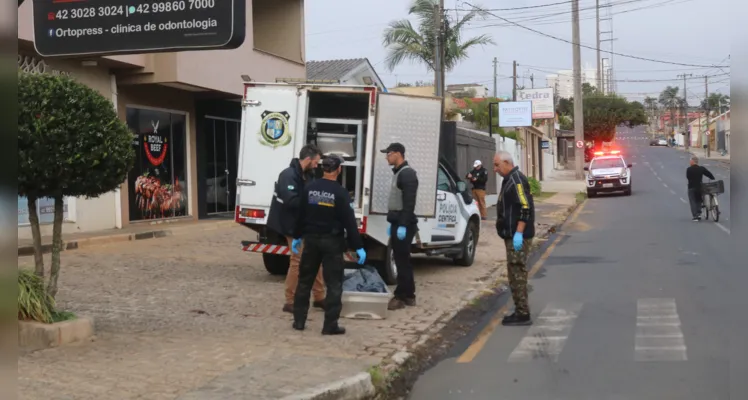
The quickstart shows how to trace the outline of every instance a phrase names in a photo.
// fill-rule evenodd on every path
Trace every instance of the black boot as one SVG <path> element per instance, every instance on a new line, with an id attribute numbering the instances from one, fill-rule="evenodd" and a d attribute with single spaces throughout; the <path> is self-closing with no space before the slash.
<path id="1" fill-rule="evenodd" d="M 502 321 L 502 325 L 509 326 L 525 326 L 533 324 L 529 314 L 519 314 L 515 313 L 505 316 Z"/>
<path id="2" fill-rule="evenodd" d="M 295 320 L 292 325 L 293 329 L 300 331 L 303 331 L 305 328 L 305 322 Z"/>
<path id="3" fill-rule="evenodd" d="M 327 326 L 323 327 L 322 331 L 322 335 L 340 335 L 345 334 L 346 330 L 342 327 L 336 323 L 329 326 Z"/>

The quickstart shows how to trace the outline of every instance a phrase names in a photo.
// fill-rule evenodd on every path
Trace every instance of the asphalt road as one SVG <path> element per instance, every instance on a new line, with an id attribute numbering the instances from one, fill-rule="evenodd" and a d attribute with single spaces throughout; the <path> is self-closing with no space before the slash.
<path id="1" fill-rule="evenodd" d="M 642 129 L 620 131 L 618 145 L 633 165 L 633 196 L 603 196 L 588 200 L 554 238 L 534 269 L 529 302 L 535 325 L 528 327 L 504 327 L 497 323 L 512 301 L 482 321 L 479 327 L 451 350 L 450 356 L 423 374 L 414 386 L 410 400 L 484 399 L 521 400 L 588 400 L 748 399 L 746 355 L 748 351 L 746 318 L 732 318 L 745 313 L 743 289 L 745 269 L 729 263 L 729 192 L 721 197 L 723 212 L 721 226 L 709 221 L 692 223 L 686 196 L 685 169 L 689 158 L 685 152 L 669 148 L 650 147 Z M 704 162 L 728 187 L 729 172 L 714 162 Z"/>

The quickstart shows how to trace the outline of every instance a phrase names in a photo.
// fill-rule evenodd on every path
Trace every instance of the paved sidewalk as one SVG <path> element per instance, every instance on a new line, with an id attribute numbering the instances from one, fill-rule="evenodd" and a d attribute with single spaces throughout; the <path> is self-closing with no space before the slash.
<path id="1" fill-rule="evenodd" d="M 91 247 L 63 253 L 58 301 L 61 307 L 95 318 L 96 336 L 93 341 L 21 355 L 18 362 L 18 399 L 178 399 L 182 400 L 277 399 L 301 393 L 322 392 L 324 386 L 356 375 L 422 343 L 424 333 L 436 328 L 504 273 L 505 252 L 491 220 L 483 223 L 475 264 L 469 268 L 455 266 L 446 258 L 415 257 L 418 306 L 394 312 L 385 320 L 342 320 L 349 333 L 339 337 L 320 336 L 322 312 L 311 311 L 308 329 L 302 333 L 291 330 L 291 316 L 280 311 L 283 301 L 283 278 L 266 274 L 259 255 L 240 252 L 238 243 L 252 232 L 236 225 L 209 232 L 195 231 L 158 240 L 134 241 Z M 538 231 L 561 222 L 576 199 L 559 194 L 537 205 Z M 32 267 L 32 257 L 19 257 L 19 266 Z M 324 396 L 304 396 L 300 398 L 338 399 L 343 397 L 330 393 Z"/>

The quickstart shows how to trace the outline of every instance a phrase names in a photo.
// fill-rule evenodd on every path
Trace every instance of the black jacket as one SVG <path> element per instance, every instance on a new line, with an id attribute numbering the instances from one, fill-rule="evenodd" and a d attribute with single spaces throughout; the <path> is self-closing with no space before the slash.
<path id="1" fill-rule="evenodd" d="M 703 180 L 703 176 L 706 176 L 712 180 L 716 179 L 710 171 L 704 167 L 699 165 L 693 165 L 688 167 L 686 171 L 686 175 L 688 183 L 688 189 L 696 189 L 701 190 L 701 185 Z"/>
<path id="2" fill-rule="evenodd" d="M 293 236 L 300 205 L 300 196 L 304 188 L 305 183 L 308 184 L 315 178 L 312 173 L 304 173 L 298 159 L 294 158 L 291 162 L 289 167 L 281 172 L 276 182 L 267 223 L 267 227 L 284 236 Z"/>
<path id="3" fill-rule="evenodd" d="M 479 168 L 475 168 L 469 172 L 476 180 L 474 181 L 468 178 L 472 184 L 474 189 L 485 190 L 488 179 L 488 171 L 482 166 L 477 167 Z"/>
<path id="4" fill-rule="evenodd" d="M 516 231 L 519 221 L 524 221 L 526 225 L 523 234 L 525 239 L 533 238 L 535 233 L 535 214 L 534 203 L 527 178 L 515 167 L 508 176 L 504 177 L 499 194 L 499 199 L 497 205 L 497 218 L 496 227 L 498 235 L 504 239 L 511 239 Z"/>
<path id="5" fill-rule="evenodd" d="M 419 183 L 416 171 L 411 167 L 402 171 L 399 175 L 396 183 L 398 188 L 402 191 L 403 211 L 389 211 L 387 217 L 387 221 L 398 226 L 408 226 L 417 225 L 418 220 L 415 214 L 415 210 L 417 193 Z M 400 167 L 392 168 L 395 174 L 406 165 L 408 165 L 407 160 Z"/>

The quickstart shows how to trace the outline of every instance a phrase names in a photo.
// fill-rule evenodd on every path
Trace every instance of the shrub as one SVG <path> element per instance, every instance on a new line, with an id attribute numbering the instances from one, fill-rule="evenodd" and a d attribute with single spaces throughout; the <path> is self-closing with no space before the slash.
<path id="1" fill-rule="evenodd" d="M 43 278 L 36 275 L 33 271 L 22 269 L 18 273 L 18 320 L 30 320 L 45 323 L 52 323 L 55 305 L 55 299 L 45 291 Z"/>
<path id="2" fill-rule="evenodd" d="M 528 181 L 530 185 L 531 194 L 534 196 L 540 194 L 542 189 L 541 183 L 535 178 L 533 177 L 528 177 Z"/>

